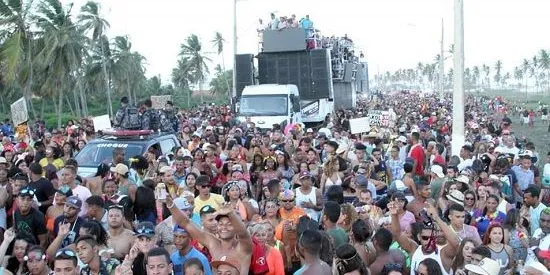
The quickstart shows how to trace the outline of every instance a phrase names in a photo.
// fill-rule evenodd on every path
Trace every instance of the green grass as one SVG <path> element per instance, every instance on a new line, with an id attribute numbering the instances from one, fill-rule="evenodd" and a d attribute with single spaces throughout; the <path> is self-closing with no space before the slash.
<path id="1" fill-rule="evenodd" d="M 526 137 L 528 141 L 534 142 L 536 151 L 539 153 L 539 170 L 543 167 L 545 162 L 547 153 L 550 152 L 550 144 L 549 140 L 550 134 L 548 131 L 548 124 L 541 121 L 540 116 L 535 119 L 535 126 L 533 130 L 529 129 L 527 124 L 520 125 L 521 117 L 517 116 L 511 116 L 512 122 L 512 129 L 517 137 Z M 481 95 L 486 95 L 490 97 L 502 96 L 506 102 L 512 103 L 512 105 L 522 104 L 527 108 L 537 110 L 539 105 L 539 101 L 544 104 L 550 105 L 550 97 L 544 93 L 528 93 L 504 91 L 487 91 L 489 92 L 479 93 Z"/>

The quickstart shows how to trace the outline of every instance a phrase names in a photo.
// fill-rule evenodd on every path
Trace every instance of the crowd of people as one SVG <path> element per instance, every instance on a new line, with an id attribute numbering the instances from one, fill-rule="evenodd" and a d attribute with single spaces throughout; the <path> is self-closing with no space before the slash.
<path id="1" fill-rule="evenodd" d="M 96 136 L 89 120 L 71 121 L 62 129 L 50 128 L 41 121 L 34 124 L 30 141 L 2 136 L 0 163 L 0 226 L 4 234 L 0 246 L 1 272 L 5 274 L 65 274 L 169 275 L 198 274 L 358 274 L 485 275 L 548 274 L 550 266 L 550 209 L 550 157 L 538 152 L 531 141 L 514 136 L 514 124 L 506 112 L 513 106 L 501 98 L 466 97 L 466 142 L 459 153 L 450 154 L 452 101 L 449 96 L 441 99 L 410 92 L 379 93 L 353 110 L 339 110 L 318 129 L 295 125 L 283 128 L 276 124 L 270 131 L 262 132 L 250 121 L 237 121 L 227 106 L 201 105 L 194 109 L 174 111 L 173 102 L 167 102 L 163 111 L 153 110 L 149 99 L 133 107 L 124 97 L 112 125 L 119 130 L 150 130 L 160 135 L 167 132 L 176 134 L 181 145 L 164 155 L 151 146 L 144 155 L 128 156 L 123 148 L 114 148 L 112 158 L 103 160 L 93 177 L 79 177 L 79 165 L 73 156 Z M 351 134 L 350 120 L 364 116 L 371 110 L 383 110 L 392 107 L 392 128 L 372 128 L 370 132 Z"/>

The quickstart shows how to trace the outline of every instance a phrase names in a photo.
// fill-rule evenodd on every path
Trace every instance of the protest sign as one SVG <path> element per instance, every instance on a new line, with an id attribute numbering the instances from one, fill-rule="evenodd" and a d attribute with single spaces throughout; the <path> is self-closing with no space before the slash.
<path id="1" fill-rule="evenodd" d="M 162 109 L 164 108 L 167 101 L 171 101 L 172 100 L 172 96 L 170 95 L 162 95 L 160 96 L 151 96 L 152 106 L 153 109 Z"/>
<path id="2" fill-rule="evenodd" d="M 11 104 L 11 118 L 14 126 L 16 126 L 25 122 L 28 121 L 28 116 L 27 103 L 24 97 L 23 97 Z"/>

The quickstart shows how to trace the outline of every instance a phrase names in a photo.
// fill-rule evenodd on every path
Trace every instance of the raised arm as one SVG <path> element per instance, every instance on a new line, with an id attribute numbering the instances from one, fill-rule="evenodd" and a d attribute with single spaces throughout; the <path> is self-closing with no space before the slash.
<path id="1" fill-rule="evenodd" d="M 235 211 L 231 206 L 230 203 L 223 203 L 216 212 L 215 214 L 229 217 L 235 233 L 237 236 L 239 241 L 239 245 L 243 252 L 247 254 L 252 253 L 253 244 L 251 236 L 248 231 L 240 216 L 237 215 Z"/>
<path id="2" fill-rule="evenodd" d="M 394 240 L 397 241 L 401 248 L 402 248 L 406 251 L 412 255 L 416 250 L 418 246 L 416 243 L 411 240 L 404 234 L 403 235 L 401 231 L 397 208 L 395 201 L 393 201 L 388 204 L 388 208 L 390 212 L 391 216 L 391 232 Z"/>
<path id="3" fill-rule="evenodd" d="M 185 229 L 190 235 L 194 239 L 211 250 L 214 247 L 219 243 L 215 236 L 207 232 L 205 232 L 198 227 L 179 209 L 175 206 L 171 197 L 167 195 L 166 205 L 170 212 L 171 212 L 173 223 L 177 224 Z"/>

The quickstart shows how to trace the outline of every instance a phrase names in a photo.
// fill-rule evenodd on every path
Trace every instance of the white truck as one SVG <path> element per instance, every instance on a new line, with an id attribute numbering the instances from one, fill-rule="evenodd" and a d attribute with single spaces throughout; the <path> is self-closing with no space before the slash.
<path id="1" fill-rule="evenodd" d="M 287 124 L 302 123 L 302 116 L 300 104 L 300 98 L 298 89 L 296 85 L 263 84 L 261 85 L 253 85 L 245 87 L 241 95 L 238 105 L 238 115 L 237 119 L 240 121 L 246 121 L 248 119 L 261 129 L 266 130 L 272 129 L 274 124 L 279 124 L 283 130 Z"/>

